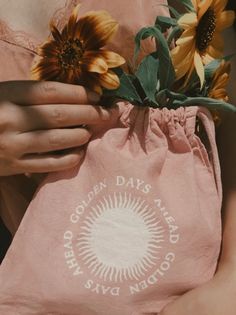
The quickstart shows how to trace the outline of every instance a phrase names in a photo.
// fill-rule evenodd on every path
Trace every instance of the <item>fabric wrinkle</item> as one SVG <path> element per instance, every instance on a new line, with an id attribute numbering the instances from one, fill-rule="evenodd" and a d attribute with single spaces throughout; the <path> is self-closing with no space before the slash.
<path id="1" fill-rule="evenodd" d="M 120 120 L 124 126 L 128 127 L 131 134 L 133 133 L 137 136 L 144 131 L 145 141 L 139 140 L 146 144 L 145 145 L 144 151 L 150 152 L 154 150 L 158 147 L 165 146 L 169 143 L 168 146 L 174 146 L 178 151 L 177 145 L 182 144 L 179 149 L 182 151 L 190 151 L 190 147 L 195 131 L 196 117 L 197 107 L 195 106 L 185 108 L 181 107 L 176 109 L 158 108 L 147 108 L 140 107 L 127 103 L 119 103 L 121 114 Z"/>

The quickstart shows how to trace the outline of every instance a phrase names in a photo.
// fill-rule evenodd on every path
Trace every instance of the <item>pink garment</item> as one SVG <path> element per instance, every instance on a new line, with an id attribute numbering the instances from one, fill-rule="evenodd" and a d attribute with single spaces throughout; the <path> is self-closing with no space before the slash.
<path id="1" fill-rule="evenodd" d="M 78 2 L 82 3 L 80 13 L 81 15 L 90 10 L 97 10 L 106 9 L 119 22 L 120 26 L 117 34 L 109 45 L 109 48 L 113 49 L 121 54 L 128 59 L 132 58 L 134 45 L 133 38 L 137 31 L 143 26 L 153 24 L 157 15 L 168 15 L 168 10 L 161 4 L 166 4 L 166 0 L 148 0 L 148 6 L 146 0 L 118 1 L 98 0 L 67 0 L 64 8 L 58 9 L 53 17 L 54 23 L 61 29 L 70 14 L 72 9 Z M 11 30 L 4 21 L 0 21 L 0 58 L 1 62 L 0 73 L 0 81 L 15 80 L 30 80 L 30 68 L 38 46 L 42 43 L 40 40 L 31 34 L 28 34 L 20 30 Z M 22 174 L 21 176 L 4 177 L 0 178 L 0 215 L 11 232 L 14 235 L 18 227 L 38 183 L 38 176 L 34 176 L 30 179 L 25 178 Z M 144 46 L 145 52 L 153 48 L 153 43 L 147 42 Z"/>
<path id="2" fill-rule="evenodd" d="M 94 136 L 87 146 L 86 155 L 80 166 L 67 171 L 54 173 L 48 176 L 37 192 L 24 217 L 0 270 L 0 315 L 45 315 L 157 315 L 166 304 L 179 296 L 211 279 L 215 271 L 221 243 L 221 210 L 222 192 L 219 163 L 215 141 L 214 124 L 210 114 L 206 109 L 196 106 L 174 110 L 163 109 L 139 108 L 127 103 L 120 103 L 120 116 L 114 115 L 108 127 Z M 208 155 L 205 147 L 195 131 L 197 116 L 202 122 L 209 140 L 211 155 Z"/>
<path id="3" fill-rule="evenodd" d="M 174 110 L 144 109 L 134 107 L 130 104 L 120 103 L 120 117 L 114 115 L 109 127 L 96 134 L 88 145 L 85 158 L 81 165 L 68 171 L 54 173 L 48 176 L 40 186 L 20 225 L 21 220 L 35 187 L 28 193 L 29 185 L 34 182 L 21 176 L 1 178 L 1 213 L 13 233 L 19 228 L 0 269 L 0 315 L 122 315 L 157 315 L 166 304 L 191 289 L 211 279 L 215 271 L 221 243 L 221 211 L 222 193 L 219 163 L 215 140 L 214 124 L 208 111 L 198 106 Z M 131 57 L 133 52 L 132 37 L 141 26 L 152 24 L 156 15 L 167 12 L 160 4 L 166 1 L 147 0 L 118 1 L 83 1 L 81 14 L 90 9 L 107 9 L 122 25 L 111 46 L 127 58 Z M 0 73 L 0 80 L 28 79 L 30 66 L 39 40 L 21 33 L 12 33 L 4 27 L 0 31 L 0 54 L 2 62 Z M 197 116 L 203 121 L 210 143 L 209 154 L 195 130 Z M 147 42 L 147 50 L 151 47 Z M 70 1 L 74 6 L 76 1 Z"/>

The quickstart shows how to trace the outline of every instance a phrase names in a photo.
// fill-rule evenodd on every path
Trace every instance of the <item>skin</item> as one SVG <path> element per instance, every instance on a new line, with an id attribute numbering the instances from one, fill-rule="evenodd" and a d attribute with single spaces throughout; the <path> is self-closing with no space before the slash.
<path id="1" fill-rule="evenodd" d="M 43 173 L 66 169 L 78 164 L 83 156 L 83 147 L 89 140 L 95 126 L 109 121 L 110 113 L 102 107 L 94 106 L 99 100 L 99 96 L 86 90 L 82 87 L 53 82 L 13 81 L 11 82 L 0 82 L 0 176 L 6 176 L 25 173 Z M 24 0 L 16 2 L 12 0 L 6 1 L 0 0 L 0 16 L 13 30 L 22 30 L 39 39 L 45 39 L 48 34 L 49 21 L 56 9 L 65 7 L 65 0 L 38 1 Z M 86 129 L 80 126 L 86 124 Z M 15 15 L 17 11 L 17 19 Z"/>
<path id="2" fill-rule="evenodd" d="M 0 176 L 6 176 L 28 172 L 37 173 L 51 172 L 72 167 L 79 163 L 84 154 L 83 145 L 87 143 L 91 137 L 94 126 L 98 125 L 102 125 L 110 120 L 111 112 L 99 106 L 90 105 L 98 101 L 99 97 L 94 93 L 87 91 L 81 86 L 76 86 L 54 82 L 12 81 L 0 83 Z M 69 149 L 65 152 L 61 151 L 55 155 L 55 151 Z M 87 125 L 83 128 L 81 125 Z"/>
<path id="3" fill-rule="evenodd" d="M 13 82 L 8 84 L 0 82 L 0 88 L 6 97 L 0 99 L 0 117 L 4 117 L 5 122 L 0 127 L 0 176 L 8 163 L 8 171 L 4 175 L 23 172 L 45 172 L 69 167 L 69 159 L 72 159 L 74 164 L 79 163 L 82 155 L 82 146 L 89 140 L 92 130 L 81 130 L 78 126 L 84 124 L 91 126 L 106 122 L 109 113 L 101 109 L 95 112 L 91 98 L 87 96 L 86 91 L 79 87 L 75 92 L 75 87 L 71 86 L 54 84 L 46 83 L 46 87 L 39 83 L 34 85 L 30 82 L 25 83 L 24 89 L 18 89 L 23 82 Z M 236 303 L 236 232 L 236 169 L 235 165 L 236 157 L 236 117 L 226 116 L 224 122 L 218 132 L 218 144 L 222 170 L 222 177 L 224 193 L 224 201 L 222 210 L 223 228 L 223 235 L 222 250 L 217 270 L 213 279 L 201 286 L 188 292 L 166 306 L 158 315 L 220 315 L 224 314 L 235 315 Z M 32 32 L 29 16 L 33 19 L 37 16 L 46 0 L 34 1 L 34 6 L 30 5 L 31 0 L 21 0 L 22 7 L 27 8 L 24 12 L 24 18 L 18 22 L 17 29 L 28 29 Z M 45 37 L 45 26 L 48 22 L 51 15 L 45 13 L 44 18 L 37 21 L 37 31 L 38 37 Z M 6 6 L 0 13 L 4 14 L 3 18 L 12 22 L 12 18 L 5 15 L 7 10 L 11 10 L 15 5 L 15 1 L 0 0 L 0 7 Z M 64 148 L 72 148 L 69 153 L 55 157 L 52 152 Z M 235 38 L 232 42 L 233 32 L 231 35 L 226 37 L 231 46 L 236 43 Z M 59 1 L 54 0 L 49 3 L 58 7 Z M 236 101 L 235 92 L 231 93 L 232 102 Z M 59 140 L 59 132 L 63 132 L 63 142 Z M 41 141 L 34 142 L 36 135 L 41 137 Z M 20 90 L 29 92 L 26 98 Z M 69 131 L 65 128 L 70 126 L 75 127 Z M 15 119 L 11 117 L 12 110 L 14 110 Z M 78 105 L 79 101 L 85 106 Z M 68 104 L 66 107 L 60 104 Z M 19 23 L 23 23 L 21 28 Z M 39 129 L 44 131 L 39 133 Z M 42 153 L 46 152 L 46 156 Z M 70 88 L 72 93 L 71 97 Z"/>

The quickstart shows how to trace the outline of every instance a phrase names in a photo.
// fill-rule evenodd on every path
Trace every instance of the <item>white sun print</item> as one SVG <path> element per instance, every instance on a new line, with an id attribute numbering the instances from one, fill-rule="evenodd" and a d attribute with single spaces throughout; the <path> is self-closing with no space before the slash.
<path id="1" fill-rule="evenodd" d="M 81 232 L 77 240 L 78 254 L 94 276 L 97 276 L 105 281 L 120 281 L 138 279 L 146 273 L 150 268 L 154 266 L 159 259 L 158 255 L 161 248 L 161 244 L 164 240 L 164 228 L 161 226 L 153 209 L 146 204 L 146 202 L 129 194 L 114 193 L 113 197 L 110 195 L 100 200 L 96 206 L 92 208 L 90 214 L 85 218 L 83 227 L 81 225 Z"/>

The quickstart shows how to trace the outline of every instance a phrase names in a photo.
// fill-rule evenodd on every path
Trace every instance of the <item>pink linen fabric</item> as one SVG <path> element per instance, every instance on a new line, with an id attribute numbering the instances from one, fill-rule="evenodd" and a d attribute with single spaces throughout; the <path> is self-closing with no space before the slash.
<path id="1" fill-rule="evenodd" d="M 32 196 L 32 191 L 35 189 L 36 183 L 32 178 L 31 180 L 22 175 L 15 175 L 17 176 L 0 177 L 0 215 L 3 220 L 10 231 L 14 235 L 20 223 Z M 21 47 L 16 46 L 7 42 L 0 40 L 0 58 L 1 62 L 0 73 L 0 81 L 17 80 L 24 80 L 29 79 L 29 71 L 34 55 L 33 53 Z"/>
<path id="2" fill-rule="evenodd" d="M 167 5 L 166 0 L 149 0 L 147 5 L 147 0 L 133 0 L 129 1 L 123 0 L 116 1 L 102 0 L 99 1 L 95 0 L 65 0 L 65 7 L 57 10 L 53 18 L 56 25 L 61 29 L 63 25 L 67 20 L 72 10 L 79 2 L 81 3 L 80 16 L 90 10 L 106 10 L 119 22 L 120 26 L 118 32 L 110 44 L 108 48 L 118 52 L 128 60 L 132 59 L 134 46 L 133 37 L 141 27 L 147 25 L 153 25 L 156 15 L 168 15 L 168 9 L 162 5 Z M 1 62 L 0 73 L 0 81 L 17 80 L 30 80 L 30 68 L 38 46 L 42 43 L 42 39 L 32 34 L 25 33 L 23 30 L 12 30 L 5 22 L 0 20 L 0 58 Z M 41 178 L 33 174 L 31 178 L 26 178 L 22 175 L 7 177 L 0 177 L 0 215 L 3 220 L 10 231 L 14 235 L 29 204 L 32 198 L 33 193 L 41 180 Z M 145 42 L 144 47 L 144 53 L 153 49 L 153 42 Z"/>
<path id="3" fill-rule="evenodd" d="M 96 134 L 88 144 L 85 157 L 79 166 L 68 171 L 54 173 L 47 177 L 38 190 L 23 219 L 0 270 L 0 314 L 43 315 L 157 315 L 166 304 L 179 296 L 211 279 L 215 272 L 221 244 L 221 212 L 222 192 L 219 163 L 215 140 L 215 132 L 213 120 L 207 109 L 195 106 L 173 110 L 163 109 L 142 108 L 121 102 L 119 106 L 119 115 L 114 114 L 109 126 Z M 208 152 L 195 130 L 197 118 L 201 121 L 205 129 L 209 144 Z"/>

